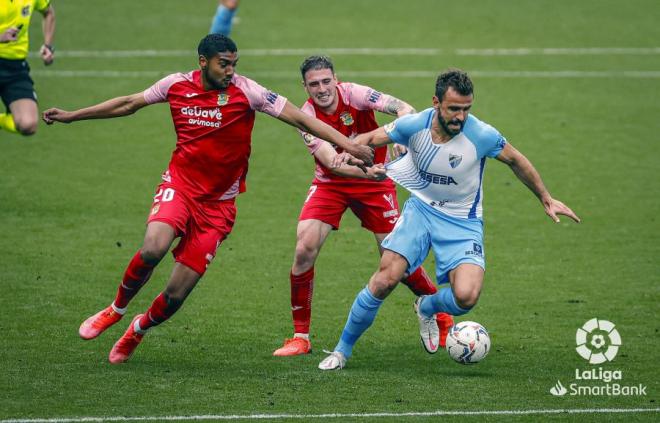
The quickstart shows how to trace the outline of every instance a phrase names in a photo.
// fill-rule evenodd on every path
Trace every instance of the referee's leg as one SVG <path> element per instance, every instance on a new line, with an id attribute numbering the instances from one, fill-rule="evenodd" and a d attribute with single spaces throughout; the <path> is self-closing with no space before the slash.
<path id="1" fill-rule="evenodd" d="M 37 129 L 38 121 L 38 109 L 37 104 L 33 99 L 25 98 L 15 100 L 9 104 L 9 110 L 13 118 L 16 129 L 20 134 L 27 136 L 35 134 Z"/>

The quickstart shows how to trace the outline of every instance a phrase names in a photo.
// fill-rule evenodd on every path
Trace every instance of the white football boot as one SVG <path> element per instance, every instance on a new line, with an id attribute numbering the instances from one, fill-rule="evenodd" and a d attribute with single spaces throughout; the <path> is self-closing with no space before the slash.
<path id="1" fill-rule="evenodd" d="M 430 354 L 436 353 L 439 347 L 440 339 L 439 329 L 435 315 L 428 317 L 423 316 L 419 310 L 419 305 L 426 296 L 424 295 L 417 298 L 414 303 L 414 310 L 418 317 L 419 322 L 420 336 L 421 342 L 425 350 Z"/>
<path id="2" fill-rule="evenodd" d="M 322 370 L 333 370 L 340 369 L 344 368 L 347 360 L 342 352 L 336 351 L 331 352 L 326 350 L 323 351 L 329 354 L 324 360 L 320 362 L 318 368 Z"/>

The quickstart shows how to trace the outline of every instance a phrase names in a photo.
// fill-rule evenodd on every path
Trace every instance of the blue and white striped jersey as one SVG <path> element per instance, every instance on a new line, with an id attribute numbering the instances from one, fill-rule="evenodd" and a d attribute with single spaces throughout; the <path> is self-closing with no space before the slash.
<path id="1" fill-rule="evenodd" d="M 419 113 L 404 116 L 385 126 L 384 129 L 391 140 L 408 147 L 408 153 L 386 166 L 388 176 L 430 206 L 450 216 L 462 218 L 482 218 L 482 181 L 486 157 L 494 158 L 500 153 L 506 143 L 506 139 L 493 127 L 469 114 L 462 131 L 444 144 L 433 144 L 431 136 L 431 124 L 437 113 L 432 107 Z"/>

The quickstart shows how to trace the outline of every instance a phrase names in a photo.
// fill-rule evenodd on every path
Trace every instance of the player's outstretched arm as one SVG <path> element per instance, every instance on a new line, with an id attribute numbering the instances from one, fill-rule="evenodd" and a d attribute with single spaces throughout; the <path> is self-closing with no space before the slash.
<path id="1" fill-rule="evenodd" d="M 382 111 L 390 115 L 401 117 L 405 115 L 410 114 L 416 113 L 416 110 L 409 104 L 397 98 L 387 94 L 382 94 L 386 99 L 385 105 Z M 403 145 L 394 143 L 392 147 L 392 151 L 395 158 L 399 157 L 407 153 L 407 148 Z"/>
<path id="2" fill-rule="evenodd" d="M 49 125 L 55 122 L 69 123 L 80 120 L 93 119 L 101 119 L 119 117 L 129 115 L 148 105 L 142 92 L 127 96 L 117 97 L 99 104 L 85 108 L 72 111 L 67 111 L 56 108 L 51 108 L 44 111 L 42 116 L 44 121 Z"/>
<path id="3" fill-rule="evenodd" d="M 376 129 L 366 133 L 360 134 L 354 138 L 354 142 L 358 144 L 374 147 L 377 147 L 388 144 L 393 143 L 382 126 Z"/>
<path id="4" fill-rule="evenodd" d="M 389 95 L 385 95 L 386 97 L 386 102 L 384 108 L 382 112 L 394 116 L 401 117 L 408 114 L 416 113 L 416 110 L 409 104 L 393 96 Z"/>
<path id="5" fill-rule="evenodd" d="M 319 148 L 314 152 L 314 156 L 319 160 L 319 162 L 336 174 L 341 176 L 361 178 L 375 180 L 382 180 L 386 178 L 386 171 L 383 165 L 377 164 L 371 167 L 365 167 L 363 161 L 355 158 L 348 153 L 337 153 L 331 145 L 323 141 Z"/>
<path id="6" fill-rule="evenodd" d="M 368 147 L 373 148 L 393 142 L 387 135 L 384 129 L 381 127 L 367 133 L 360 134 L 353 139 L 353 143 Z M 337 155 L 332 160 L 331 168 L 336 168 L 340 166 L 342 162 L 341 160 L 341 156 Z"/>
<path id="7" fill-rule="evenodd" d="M 560 222 L 558 215 L 564 215 L 579 223 L 580 219 L 570 208 L 560 201 L 553 198 L 545 187 L 540 175 L 529 160 L 508 142 L 496 158 L 509 166 L 517 177 L 538 197 L 542 204 L 547 215 L 556 223 Z"/>
<path id="8" fill-rule="evenodd" d="M 278 117 L 281 120 L 304 131 L 338 146 L 350 154 L 363 161 L 369 166 L 373 162 L 373 150 L 366 146 L 357 144 L 352 142 L 346 137 L 336 130 L 323 122 L 304 113 L 288 101 Z"/>

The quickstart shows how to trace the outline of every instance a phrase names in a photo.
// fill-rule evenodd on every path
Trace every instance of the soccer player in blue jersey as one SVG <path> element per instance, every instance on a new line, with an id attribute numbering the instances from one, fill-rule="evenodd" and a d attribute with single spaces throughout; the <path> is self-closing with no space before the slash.
<path id="1" fill-rule="evenodd" d="M 551 196 L 531 162 L 511 145 L 496 129 L 470 114 L 473 98 L 473 84 L 466 72 L 450 68 L 437 77 L 433 107 L 416 114 L 403 116 L 391 123 L 356 138 L 356 142 L 373 146 L 397 143 L 408 147 L 408 154 L 387 165 L 387 175 L 412 193 L 395 227 L 382 243 L 384 249 L 379 268 L 355 299 L 340 339 L 334 350 L 318 365 L 321 370 L 343 369 L 356 342 L 372 323 L 383 301 L 403 278 L 420 266 L 432 248 L 436 262 L 436 277 L 439 284 L 449 282 L 450 286 L 432 295 L 420 297 L 414 302 L 420 325 L 420 336 L 426 350 L 430 351 L 429 345 L 437 345 L 439 336 L 434 314 L 442 312 L 457 316 L 466 313 L 475 306 L 482 288 L 485 265 L 482 212 L 482 180 L 486 158 L 495 158 L 509 166 L 517 177 L 538 197 L 547 215 L 557 223 L 561 214 L 579 222 L 580 218 L 568 207 Z M 344 155 L 344 160 L 353 161 Z"/>

